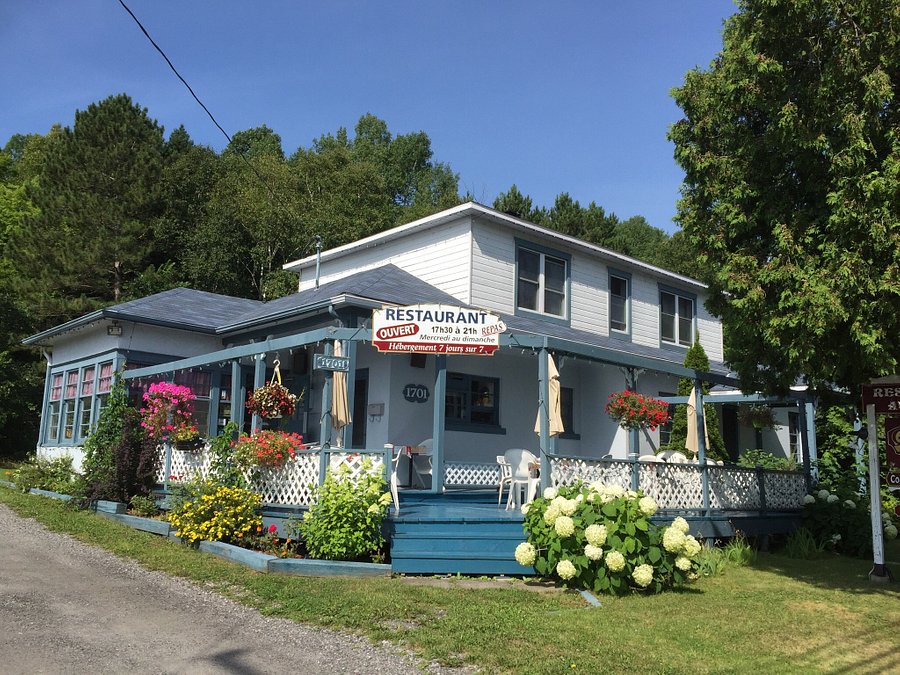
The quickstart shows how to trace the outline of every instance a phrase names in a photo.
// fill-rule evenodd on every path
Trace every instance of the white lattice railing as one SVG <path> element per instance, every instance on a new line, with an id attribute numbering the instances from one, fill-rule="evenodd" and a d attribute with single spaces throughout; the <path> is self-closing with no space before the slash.
<path id="1" fill-rule="evenodd" d="M 307 449 L 299 452 L 279 469 L 259 468 L 243 473 L 252 490 L 261 494 L 263 504 L 278 506 L 309 506 L 314 500 L 315 490 L 321 479 L 321 449 Z M 163 483 L 166 479 L 181 481 L 208 477 L 210 468 L 210 456 L 208 446 L 196 451 L 182 451 L 172 446 L 167 476 L 165 462 L 165 446 L 160 446 L 161 462 L 157 477 L 158 482 Z M 332 449 L 327 451 L 329 467 L 337 472 L 343 464 L 349 468 L 348 478 L 355 479 L 363 473 L 363 460 L 369 458 L 372 463 L 370 472 L 383 475 L 385 468 L 383 451 L 367 452 Z"/>
<path id="2" fill-rule="evenodd" d="M 608 485 L 618 485 L 626 489 L 631 487 L 631 462 L 619 460 L 606 460 L 578 458 L 550 457 L 551 473 L 551 484 L 555 486 L 566 485 L 572 485 L 577 481 L 590 482 L 599 481 Z"/>
<path id="3" fill-rule="evenodd" d="M 774 509 L 793 509 L 802 508 L 807 489 L 805 479 L 802 474 L 792 472 L 766 471 L 764 475 L 765 499 L 767 508 Z"/>
<path id="4" fill-rule="evenodd" d="M 444 462 L 443 480 L 446 487 L 499 487 L 500 473 L 499 465 L 495 463 L 457 462 Z"/>
<path id="5" fill-rule="evenodd" d="M 796 472 L 760 471 L 753 469 L 707 465 L 710 508 L 714 510 L 777 510 L 802 508 L 806 488 L 805 475 Z M 662 509 L 698 510 L 703 508 L 703 470 L 696 464 L 671 464 L 660 462 L 637 462 L 639 489 L 654 499 Z M 618 485 L 627 489 L 632 486 L 633 463 L 626 460 L 607 460 L 552 456 L 550 460 L 552 486 L 571 485 L 578 481 L 589 482 L 599 481 L 608 485 Z M 764 504 L 760 490 L 761 483 L 765 494 Z"/>

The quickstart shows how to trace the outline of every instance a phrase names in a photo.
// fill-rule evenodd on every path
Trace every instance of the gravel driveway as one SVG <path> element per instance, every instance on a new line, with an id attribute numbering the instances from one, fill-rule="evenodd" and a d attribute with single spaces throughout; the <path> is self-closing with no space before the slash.
<path id="1" fill-rule="evenodd" d="M 268 617 L 185 581 L 145 569 L 139 565 L 53 532 L 33 521 L 21 518 L 0 504 L 0 673 L 23 673 L 368 673 L 421 673 L 414 660 L 391 645 L 374 646 L 366 639 Z"/>

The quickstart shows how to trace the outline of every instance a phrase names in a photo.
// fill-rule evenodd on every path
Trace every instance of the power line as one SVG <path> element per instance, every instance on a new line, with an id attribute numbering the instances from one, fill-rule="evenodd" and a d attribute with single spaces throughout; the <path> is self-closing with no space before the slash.
<path id="1" fill-rule="evenodd" d="M 140 21 L 123 0 L 117 1 L 130 16 L 150 43 L 162 57 L 172 71 L 187 89 L 199 106 L 203 109 L 214 124 L 231 144 L 234 140 L 220 124 L 212 113 L 194 91 L 190 85 L 178 71 L 170 59 L 149 33 Z M 238 150 L 237 154 L 247 165 L 267 190 L 271 198 L 289 214 L 300 220 L 296 213 L 288 206 L 282 202 L 272 188 L 258 170 L 247 158 L 242 151 Z"/>

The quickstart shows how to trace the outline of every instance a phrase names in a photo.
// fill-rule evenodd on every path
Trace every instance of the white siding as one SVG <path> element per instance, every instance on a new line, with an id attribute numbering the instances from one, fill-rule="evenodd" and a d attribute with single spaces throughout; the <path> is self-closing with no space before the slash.
<path id="1" fill-rule="evenodd" d="M 515 313 L 515 238 L 509 230 L 502 229 L 499 225 L 482 221 L 475 221 L 472 230 L 472 281 L 471 304 L 478 307 L 510 314 Z"/>
<path id="2" fill-rule="evenodd" d="M 123 350 L 131 350 L 182 357 L 198 355 L 223 349 L 221 338 L 200 333 L 122 321 L 123 334 L 119 338 L 106 335 L 107 321 L 58 337 L 53 347 L 52 364 L 58 364 L 71 362 L 118 349 Z"/>
<path id="3" fill-rule="evenodd" d="M 320 284 L 331 282 L 361 271 L 372 269 L 387 264 L 393 264 L 456 298 L 462 303 L 470 303 L 471 226 L 469 217 L 455 222 L 412 232 L 403 237 L 374 245 L 335 259 L 322 261 L 320 272 Z M 315 284 L 315 266 L 303 269 L 300 284 L 301 291 L 313 288 Z"/>

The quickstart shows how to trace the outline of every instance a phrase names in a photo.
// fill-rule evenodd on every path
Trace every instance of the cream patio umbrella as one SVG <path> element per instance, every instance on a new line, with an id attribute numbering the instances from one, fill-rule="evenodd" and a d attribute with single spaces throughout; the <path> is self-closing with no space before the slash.
<path id="1" fill-rule="evenodd" d="M 696 409 L 697 403 L 697 396 L 696 387 L 693 387 L 687 405 L 687 431 L 685 445 L 685 449 L 693 454 L 694 459 L 698 458 L 699 451 L 697 421 L 697 413 Z M 708 452 L 710 446 L 708 432 L 704 416 L 704 428 L 705 446 Z"/>
<path id="2" fill-rule="evenodd" d="M 347 373 L 337 371 L 333 373 L 332 392 L 332 427 L 337 432 L 336 447 L 343 447 L 343 435 L 340 430 L 352 422 L 351 414 L 349 409 L 347 383 Z M 342 349 L 340 341 L 335 341 L 334 348 L 334 356 L 342 356 Z"/>
<path id="3" fill-rule="evenodd" d="M 560 434 L 565 431 L 561 414 L 560 389 L 560 378 L 559 373 L 552 355 L 548 353 L 549 398 L 548 402 L 549 408 L 549 435 L 552 437 Z M 541 413 L 539 409 L 535 425 L 535 433 L 540 434 L 540 427 Z"/>

